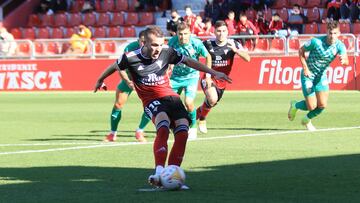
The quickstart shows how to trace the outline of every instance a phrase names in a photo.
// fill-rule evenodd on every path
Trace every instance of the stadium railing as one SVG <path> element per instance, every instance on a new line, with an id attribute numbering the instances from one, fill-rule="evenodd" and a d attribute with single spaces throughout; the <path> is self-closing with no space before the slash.
<path id="1" fill-rule="evenodd" d="M 71 46 L 69 39 L 37 39 L 32 41 L 30 40 L 14 40 L 17 44 L 16 54 L 12 56 L 6 56 L 0 55 L 0 59 L 33 59 L 56 58 L 117 58 L 122 54 L 124 49 L 129 42 L 137 41 L 137 38 L 98 38 L 93 40 L 88 40 L 87 50 L 83 53 L 79 54 L 73 53 L 67 51 Z M 243 39 L 246 41 L 244 46 L 246 47 L 250 55 L 255 56 L 282 56 L 297 55 L 299 46 L 300 47 L 309 39 L 316 36 L 325 36 L 322 34 L 315 34 L 310 35 L 303 35 L 291 36 L 287 38 L 282 36 L 268 35 L 261 35 L 257 36 L 251 35 L 231 36 L 231 38 L 239 41 Z M 360 50 L 360 36 L 356 37 L 352 34 L 342 34 L 339 39 L 343 41 L 347 48 L 349 55 L 357 54 Z M 251 47 L 251 39 L 256 41 L 255 47 Z M 213 36 L 200 37 L 203 40 L 213 38 Z"/>

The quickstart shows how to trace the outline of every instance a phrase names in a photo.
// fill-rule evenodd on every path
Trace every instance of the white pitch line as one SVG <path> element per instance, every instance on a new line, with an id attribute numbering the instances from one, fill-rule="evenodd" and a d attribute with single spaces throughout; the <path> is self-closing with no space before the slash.
<path id="1" fill-rule="evenodd" d="M 332 128 L 322 129 L 317 129 L 316 131 L 312 132 L 305 130 L 295 130 L 279 132 L 258 133 L 252 134 L 233 135 L 223 136 L 213 137 L 203 138 L 199 138 L 195 140 L 190 140 L 190 142 L 199 141 L 216 140 L 233 138 L 250 137 L 259 136 L 280 135 L 290 134 L 297 133 L 295 134 L 312 133 L 321 132 L 342 131 L 349 130 L 360 129 L 360 126 L 357 126 L 353 127 Z M 35 150 L 11 151 L 13 152 L 0 152 L 0 155 L 21 154 L 38 153 L 61 151 L 77 150 L 82 149 L 102 148 L 107 147 L 125 146 L 136 145 L 146 145 L 153 144 L 153 142 L 142 143 L 136 142 L 128 142 L 126 143 L 102 144 L 93 145 L 87 146 L 78 146 L 74 147 L 58 148 L 51 149 Z M 172 142 L 174 141 L 170 141 L 168 142 Z"/>
<path id="2" fill-rule="evenodd" d="M 87 142 L 89 143 L 83 142 L 68 142 L 60 143 L 62 142 L 56 143 L 57 142 L 49 143 L 27 143 L 9 144 L 0 144 L 0 147 L 9 147 L 26 146 L 59 146 L 76 145 L 96 145 L 100 143 L 100 141 L 98 142 Z M 108 145 L 114 143 L 102 143 Z"/>

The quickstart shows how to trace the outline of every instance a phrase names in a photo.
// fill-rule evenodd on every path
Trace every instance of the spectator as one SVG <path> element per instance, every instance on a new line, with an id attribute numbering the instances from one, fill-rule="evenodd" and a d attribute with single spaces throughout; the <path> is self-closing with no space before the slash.
<path id="1" fill-rule="evenodd" d="M 0 56 L 10 56 L 14 55 L 17 47 L 17 45 L 12 34 L 8 32 L 6 28 L 1 25 L 0 28 Z"/>
<path id="2" fill-rule="evenodd" d="M 91 33 L 90 29 L 83 25 L 80 25 L 78 29 L 78 32 L 73 34 L 70 39 L 70 43 L 71 45 L 70 49 L 65 53 L 67 54 L 81 54 L 86 52 L 89 44 L 89 39 L 90 39 L 92 34 Z"/>
<path id="3" fill-rule="evenodd" d="M 67 10 L 68 4 L 67 6 L 67 1 L 65 0 L 51 0 L 50 4 L 50 8 L 53 12 L 57 13 L 58 12 L 66 12 Z"/>
<path id="4" fill-rule="evenodd" d="M 202 33 L 205 27 L 205 24 L 203 23 L 202 18 L 201 16 L 197 16 L 196 19 L 194 27 L 194 31 L 193 34 L 198 35 L 201 31 Z"/>
<path id="5" fill-rule="evenodd" d="M 288 21 L 288 31 L 289 29 L 290 33 L 296 34 L 302 34 L 303 26 L 304 23 L 307 23 L 307 17 L 302 13 L 301 8 L 298 4 L 294 4 L 293 8 L 290 13 L 290 15 Z"/>
<path id="6" fill-rule="evenodd" d="M 328 0 L 327 3 L 327 17 L 326 22 L 331 21 L 329 20 L 334 20 L 338 21 L 340 17 L 340 12 L 341 0 Z"/>
<path id="7" fill-rule="evenodd" d="M 191 6 L 187 5 L 186 7 L 185 5 L 185 11 L 186 15 L 183 18 L 185 22 L 189 25 L 191 33 L 194 33 L 194 28 L 196 19 L 196 15 L 192 12 Z"/>
<path id="8" fill-rule="evenodd" d="M 150 11 L 151 10 L 159 11 L 162 1 L 160 0 L 140 0 L 136 6 L 136 10 L 139 11 L 146 10 Z"/>
<path id="9" fill-rule="evenodd" d="M 351 19 L 350 21 L 351 15 L 351 10 L 352 0 L 343 0 L 340 7 L 340 15 L 341 17 L 339 21 L 341 22 L 345 22 L 350 23 Z"/>
<path id="10" fill-rule="evenodd" d="M 237 23 L 235 20 L 235 15 L 234 11 L 229 11 L 228 16 L 228 17 L 225 21 L 226 25 L 227 23 L 228 33 L 229 35 L 233 35 L 236 34 L 237 30 L 236 31 L 237 27 L 236 25 Z"/>
<path id="11" fill-rule="evenodd" d="M 41 14 L 45 14 L 50 15 L 54 14 L 54 12 L 50 7 L 51 0 L 41 0 L 40 4 L 36 10 L 36 13 Z"/>
<path id="12" fill-rule="evenodd" d="M 288 31 L 285 29 L 285 25 L 280 17 L 278 13 L 274 13 L 276 14 L 273 14 L 272 19 L 269 25 L 269 29 L 272 35 L 277 35 L 286 36 L 288 35 Z"/>
<path id="13" fill-rule="evenodd" d="M 258 35 L 258 32 L 256 28 L 247 18 L 246 14 L 243 11 L 240 15 L 240 19 L 237 25 L 238 34 L 241 35 Z M 251 49 L 253 49 L 255 47 L 256 43 L 256 38 L 251 38 L 251 40 L 247 40 L 246 38 L 242 38 L 241 41 L 241 42 L 244 48 L 249 46 L 246 46 L 246 42 L 250 42 L 251 44 Z"/>
<path id="14" fill-rule="evenodd" d="M 177 27 L 179 23 L 183 22 L 184 20 L 178 13 L 176 9 L 172 9 L 171 12 L 171 18 L 167 20 L 167 23 L 166 28 L 170 36 L 175 36 L 177 31 Z"/>
<path id="15" fill-rule="evenodd" d="M 205 18 L 209 18 L 212 19 L 212 23 L 214 23 L 221 18 L 222 18 L 222 12 L 223 12 L 220 4 L 222 4 L 215 1 L 211 1 L 207 0 L 206 2 L 207 2 L 204 9 L 204 14 Z"/>
<path id="16" fill-rule="evenodd" d="M 198 36 L 215 36 L 214 31 L 215 33 L 215 29 L 212 24 L 212 19 L 208 18 L 206 18 L 204 23 L 204 27 L 202 31 L 198 33 Z"/>
<path id="17" fill-rule="evenodd" d="M 360 0 L 352 0 L 352 2 L 350 6 L 350 16 L 351 22 L 355 22 L 359 21 L 360 7 Z"/>
<path id="18" fill-rule="evenodd" d="M 258 33 L 264 35 L 268 34 L 269 32 L 269 22 L 265 20 L 264 13 L 262 11 L 258 11 L 257 14 L 256 18 L 254 22 L 254 26 L 256 27 Z"/>
<path id="19" fill-rule="evenodd" d="M 93 12 L 95 9 L 95 2 L 90 0 L 85 0 L 85 1 L 82 7 L 81 11 L 82 13 L 86 13 Z"/>

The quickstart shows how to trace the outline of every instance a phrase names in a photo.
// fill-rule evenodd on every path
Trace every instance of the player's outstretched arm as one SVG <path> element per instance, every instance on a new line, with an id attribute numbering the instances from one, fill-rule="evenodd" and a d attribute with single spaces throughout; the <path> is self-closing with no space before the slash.
<path id="1" fill-rule="evenodd" d="M 202 72 L 208 73 L 214 76 L 216 79 L 225 80 L 230 83 L 232 82 L 232 79 L 225 74 L 221 72 L 216 71 L 212 69 L 211 69 L 205 65 L 191 58 L 187 57 L 186 56 L 182 62 L 183 63 L 188 66 L 194 69 L 198 70 Z"/>
<path id="2" fill-rule="evenodd" d="M 114 63 L 107 68 L 100 76 L 97 80 L 94 90 L 94 92 L 98 92 L 96 91 L 99 90 L 102 86 L 105 79 L 116 71 L 117 64 L 116 62 Z"/>

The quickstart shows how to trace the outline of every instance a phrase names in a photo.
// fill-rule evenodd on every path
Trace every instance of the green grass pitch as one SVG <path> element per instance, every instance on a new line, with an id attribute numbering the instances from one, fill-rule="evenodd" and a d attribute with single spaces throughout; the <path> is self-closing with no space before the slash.
<path id="1" fill-rule="evenodd" d="M 360 92 L 330 92 L 329 106 L 313 123 L 320 131 L 308 132 L 300 125 L 300 121 L 305 112 L 299 112 L 293 122 L 288 122 L 287 115 L 290 99 L 302 99 L 301 91 L 285 92 L 228 92 L 224 94 L 223 100 L 210 112 L 208 119 L 208 135 L 198 134 L 199 140 L 188 142 L 183 167 L 187 176 L 186 183 L 191 189 L 187 191 L 163 192 L 140 192 L 139 189 L 151 188 L 147 183 L 147 178 L 153 171 L 152 144 L 136 144 L 133 136 L 143 109 L 135 93 L 131 96 L 123 111 L 122 121 L 119 126 L 119 139 L 114 145 L 101 142 L 109 127 L 108 121 L 114 98 L 114 92 L 99 92 L 95 94 L 90 92 L 18 92 L 12 93 L 0 92 L 0 202 L 277 202 L 360 202 Z M 154 138 L 154 128 L 151 123 L 147 128 L 147 136 L 150 143 Z M 196 101 L 198 107 L 204 96 L 200 93 Z"/>

